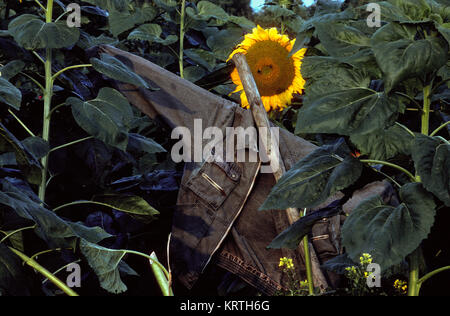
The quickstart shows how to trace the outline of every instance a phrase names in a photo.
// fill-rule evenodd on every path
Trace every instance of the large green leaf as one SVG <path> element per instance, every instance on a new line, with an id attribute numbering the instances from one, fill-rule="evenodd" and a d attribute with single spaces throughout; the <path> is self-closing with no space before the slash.
<path id="1" fill-rule="evenodd" d="M 418 248 L 421 242 L 427 237 L 434 222 L 436 207 L 433 196 L 425 190 L 421 183 L 411 183 L 402 187 L 400 191 L 401 204 L 397 206 L 386 205 L 378 195 L 364 201 L 349 215 L 342 228 L 342 241 L 347 253 L 352 260 L 357 262 L 362 253 L 368 253 L 372 255 L 373 261 L 380 265 L 383 271 L 394 265 L 398 264 L 408 255 Z"/>
<path id="2" fill-rule="evenodd" d="M 138 196 L 122 195 L 112 194 L 107 195 L 102 195 L 94 197 L 94 201 L 99 202 L 119 211 L 131 214 L 138 215 L 154 217 L 160 213 L 151 206 L 142 198 Z"/>
<path id="3" fill-rule="evenodd" d="M 420 177 L 425 188 L 434 194 L 448 206 L 450 206 L 450 145 L 437 138 L 430 137 L 422 135 L 418 135 L 413 145 L 412 151 L 412 155 L 415 165 L 416 170 Z"/>
<path id="4" fill-rule="evenodd" d="M 90 266 L 98 276 L 101 287 L 116 295 L 127 291 L 127 287 L 123 282 L 120 277 L 119 265 L 126 253 L 124 250 L 118 250 L 108 249 L 82 239 L 80 242 L 80 249 L 82 253 L 86 258 Z"/>
<path id="5" fill-rule="evenodd" d="M 91 135 L 101 140 L 107 144 L 114 146 L 125 151 L 128 144 L 128 131 L 133 115 L 131 108 L 126 98 L 121 95 L 118 91 L 110 88 L 101 89 L 97 98 L 93 100 L 85 102 L 76 98 L 68 98 L 66 103 L 72 106 L 72 113 L 78 125 Z"/>
<path id="6" fill-rule="evenodd" d="M 43 139 L 39 137 L 28 137 L 22 141 L 23 146 L 25 147 L 27 151 L 31 153 L 36 159 L 40 159 L 47 155 L 49 153 L 50 149 L 49 143 Z"/>
<path id="7" fill-rule="evenodd" d="M 189 7 L 187 8 L 186 12 L 189 17 L 196 20 L 202 20 L 206 21 L 212 18 L 223 21 L 227 21 L 229 17 L 228 13 L 226 13 L 224 9 L 217 5 L 211 2 L 207 1 L 200 1 L 197 5 L 197 13 L 193 8 Z"/>
<path id="8" fill-rule="evenodd" d="M 109 24 L 111 33 L 116 37 L 125 32 L 131 29 L 136 25 L 151 21 L 155 18 L 157 14 L 157 10 L 153 7 L 146 7 L 142 8 L 135 8 L 133 12 L 112 10 L 109 17 Z"/>
<path id="9" fill-rule="evenodd" d="M 322 219 L 332 217 L 338 214 L 342 209 L 337 205 L 333 204 L 326 208 L 319 210 L 313 212 L 301 218 L 275 238 L 267 248 L 278 249 L 283 248 L 296 249 L 302 240 L 311 230 L 315 223 Z"/>
<path id="10" fill-rule="evenodd" d="M 380 12 L 383 20 L 389 22 L 393 21 L 402 22 L 421 21 L 426 20 L 429 18 L 431 12 L 431 8 L 428 2 L 424 0 L 390 0 L 386 1 L 382 1 L 378 3 L 381 8 Z"/>
<path id="11" fill-rule="evenodd" d="M 250 20 L 243 16 L 230 16 L 228 19 L 228 21 L 237 25 L 244 29 L 249 30 L 249 31 L 256 27 L 256 24 Z"/>
<path id="12" fill-rule="evenodd" d="M 164 45 L 170 45 L 176 43 L 178 40 L 178 36 L 174 35 L 170 35 L 163 39 L 161 37 L 163 31 L 160 25 L 156 24 L 145 24 L 140 26 L 131 32 L 128 37 L 129 40 L 145 40 L 151 43 L 155 42 Z"/>
<path id="13" fill-rule="evenodd" d="M 433 27 L 433 23 L 409 24 L 402 24 L 395 22 L 391 22 L 378 30 L 372 38 L 372 45 L 378 64 L 383 72 L 385 79 L 385 88 L 387 92 L 391 91 L 395 86 L 404 80 L 412 77 L 419 78 L 424 78 L 431 73 L 436 71 L 447 63 L 449 44 L 440 37 L 420 35 L 424 33 L 420 28 L 426 28 Z"/>
<path id="14" fill-rule="evenodd" d="M 349 139 L 354 143 L 363 155 L 368 155 L 371 159 L 380 160 L 388 160 L 399 154 L 409 155 L 411 152 L 411 147 L 415 137 L 409 133 L 405 129 L 398 125 L 395 125 L 388 129 L 381 129 L 368 134 L 352 134 Z"/>
<path id="15" fill-rule="evenodd" d="M 152 154 L 166 152 L 166 150 L 159 144 L 153 140 L 145 137 L 139 134 L 131 133 L 129 133 L 129 139 L 127 151 L 128 150 L 139 152 L 144 152 Z"/>
<path id="16" fill-rule="evenodd" d="M 240 42 L 243 35 L 242 29 L 237 27 L 229 27 L 219 31 L 208 37 L 207 42 L 208 47 L 210 47 L 213 52 L 219 60 L 226 61 L 236 45 Z"/>
<path id="17" fill-rule="evenodd" d="M 86 227 L 79 223 L 66 222 L 53 212 L 41 206 L 40 202 L 30 198 L 8 181 L 1 180 L 2 190 L 0 193 L 0 204 L 9 207 L 20 217 L 33 221 L 36 225 L 35 231 L 39 237 L 43 239 L 51 247 L 59 248 L 76 247 L 76 238 L 83 238 L 95 243 L 111 236 L 98 227 Z"/>
<path id="18" fill-rule="evenodd" d="M 445 38 L 449 45 L 450 45 L 450 22 L 445 26 L 438 26 L 437 28 L 441 35 Z"/>
<path id="19" fill-rule="evenodd" d="M 96 245 L 101 241 L 112 236 L 99 227 L 87 227 L 80 223 L 69 222 L 64 220 L 51 211 L 43 207 L 37 199 L 37 197 L 30 198 L 24 194 L 17 188 L 5 180 L 0 180 L 2 187 L 0 194 L 0 204 L 11 208 L 19 216 L 30 220 L 36 223 L 36 233 L 52 248 L 66 248 L 70 247 L 76 249 L 78 243 L 82 253 L 85 257 L 88 263 L 97 275 L 103 288 L 111 293 L 115 294 L 124 292 L 127 288 L 120 278 L 119 270 L 128 266 L 121 264 L 121 261 L 126 252 L 109 249 Z M 129 268 L 124 271 L 131 271 Z"/>
<path id="20" fill-rule="evenodd" d="M 361 49 L 370 46 L 370 38 L 366 36 L 363 32 L 353 27 L 340 23 L 334 23 L 330 25 L 330 23 L 316 23 L 316 32 L 322 44 L 331 56 L 349 56 L 355 54 Z"/>
<path id="21" fill-rule="evenodd" d="M 103 74 L 112 79 L 127 83 L 132 84 L 139 87 L 151 88 L 148 84 L 143 78 L 138 75 L 131 69 L 118 59 L 114 57 L 107 54 L 102 54 L 100 59 L 96 58 L 92 58 L 91 62 L 94 68 L 99 72 Z"/>
<path id="22" fill-rule="evenodd" d="M 445 65 L 438 71 L 437 75 L 440 77 L 443 82 L 446 82 L 448 88 L 450 89 L 450 61 L 448 61 L 446 65 Z"/>
<path id="23" fill-rule="evenodd" d="M 399 112 L 403 112 L 404 106 L 398 97 L 371 89 L 371 76 L 376 75 L 379 69 L 373 66 L 371 53 L 366 50 L 362 50 L 353 56 L 343 58 L 327 57 L 308 57 L 304 59 L 301 72 L 306 81 L 304 104 L 298 113 L 298 119 L 296 127 L 296 133 L 335 133 L 343 135 L 350 135 L 356 133 L 368 133 L 391 126 L 394 122 Z"/>
<path id="24" fill-rule="evenodd" d="M 39 162 L 35 156 L 29 151 L 26 148 L 13 134 L 8 131 L 4 125 L 0 123 L 0 152 L 14 152 L 16 162 L 19 167 L 26 176 L 28 181 L 32 184 L 40 185 L 41 181 L 41 166 Z"/>
<path id="25" fill-rule="evenodd" d="M 340 190 L 344 189 L 354 183 L 361 176 L 362 170 L 362 164 L 350 155 L 350 151 L 342 138 L 335 145 L 326 145 L 317 149 L 312 153 L 301 160 L 285 174 L 273 188 L 267 199 L 261 207 L 260 210 L 282 210 L 290 207 L 305 208 L 312 208 L 319 205 L 324 202 L 331 196 Z"/>
<path id="26" fill-rule="evenodd" d="M 14 60 L 4 65 L 6 66 L 0 66 L 0 77 L 4 79 L 9 80 L 18 74 L 24 68 L 25 64 L 22 60 Z"/>
<path id="27" fill-rule="evenodd" d="M 19 110 L 21 105 L 22 97 L 21 91 L 18 89 L 12 84 L 6 80 L 4 78 L 0 77 L 0 103 L 4 103 L 14 108 L 14 109 Z"/>
<path id="28" fill-rule="evenodd" d="M 188 58 L 192 59 L 195 62 L 200 65 L 204 67 L 209 71 L 211 72 L 216 65 L 216 58 L 214 54 L 212 52 L 201 49 L 191 48 L 193 49 L 186 49 L 184 52 Z"/>
<path id="29" fill-rule="evenodd" d="M 176 10 L 178 5 L 177 0 L 153 0 L 154 4 L 163 9 L 164 11 L 171 12 Z"/>
<path id="30" fill-rule="evenodd" d="M 85 2 L 91 3 L 104 9 L 110 11 L 114 10 L 119 11 L 123 11 L 127 9 L 127 5 L 129 4 L 129 1 L 125 0 L 86 0 Z"/>
<path id="31" fill-rule="evenodd" d="M 328 93 L 351 89 L 358 87 L 369 87 L 371 81 L 369 76 L 364 70 L 360 70 L 355 66 L 348 62 L 343 62 L 338 58 L 326 56 L 313 56 L 309 57 L 305 57 L 303 61 L 301 70 L 302 76 L 306 80 L 305 89 L 305 103 L 308 104 Z"/>
<path id="32" fill-rule="evenodd" d="M 27 286 L 29 285 L 23 269 L 23 266 L 21 261 L 14 253 L 10 251 L 6 245 L 2 243 L 0 246 L 0 296 L 29 296 L 30 292 Z"/>
<path id="33" fill-rule="evenodd" d="M 298 112 L 298 119 L 296 127 L 296 133 L 336 133 L 341 135 L 362 134 L 370 133 L 390 126 L 395 122 L 398 113 L 403 111 L 402 105 L 399 98 L 367 88 L 355 88 L 329 93 L 317 99 L 308 101 Z"/>
<path id="34" fill-rule="evenodd" d="M 28 14 L 23 14 L 11 21 L 8 27 L 8 31 L 19 45 L 29 50 L 33 50 L 45 48 L 61 48 L 68 47 L 75 44 L 78 40 L 80 32 L 78 28 L 72 28 L 68 27 L 65 21 L 61 21 L 54 23 L 47 23 L 37 16 Z"/>

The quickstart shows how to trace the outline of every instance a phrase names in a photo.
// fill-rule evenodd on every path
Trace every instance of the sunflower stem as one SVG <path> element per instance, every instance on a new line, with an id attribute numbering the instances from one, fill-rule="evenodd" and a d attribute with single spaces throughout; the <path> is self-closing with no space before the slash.
<path id="1" fill-rule="evenodd" d="M 185 27 L 185 21 L 186 5 L 186 1 L 182 0 L 181 10 L 180 15 L 181 13 L 180 22 L 180 44 L 179 61 L 180 77 L 184 79 L 184 47 Z"/>
<path id="2" fill-rule="evenodd" d="M 410 270 L 409 273 L 408 296 L 419 296 L 420 288 L 422 283 L 419 280 L 419 266 L 420 252 L 418 247 L 409 257 Z M 424 87 L 423 92 L 423 106 L 422 119 L 421 134 L 429 136 L 429 125 L 431 105 L 431 89 L 432 85 L 431 84 Z M 417 173 L 416 178 L 416 182 L 421 182 L 421 178 Z"/>
<path id="3" fill-rule="evenodd" d="M 43 122 L 42 137 L 45 141 L 49 142 L 50 136 L 50 119 L 49 115 L 53 94 L 53 87 L 52 64 L 52 48 L 46 48 L 45 73 L 45 80 L 46 82 L 44 96 Z M 47 179 L 49 157 L 48 154 L 42 158 L 42 170 L 41 183 L 39 187 L 39 197 L 42 202 L 45 202 L 45 198 Z M 46 17 L 46 22 L 51 24 L 53 13 L 53 0 L 47 0 Z"/>
<path id="4" fill-rule="evenodd" d="M 312 268 L 310 251 L 309 246 L 309 242 L 308 235 L 305 235 L 303 239 L 303 243 L 305 256 L 305 262 L 307 279 L 308 285 L 308 289 L 309 295 L 313 296 L 315 294 L 314 292 L 314 288 Z M 306 210 L 305 208 L 303 215 L 304 216 L 306 216 Z"/>
<path id="5" fill-rule="evenodd" d="M 23 253 L 16 249 L 11 247 L 8 248 L 19 257 L 20 257 L 23 262 L 31 267 L 49 280 L 65 293 L 69 296 L 77 296 L 79 295 L 75 292 L 53 274 L 43 267 L 37 262 L 34 259 L 30 258 Z"/>

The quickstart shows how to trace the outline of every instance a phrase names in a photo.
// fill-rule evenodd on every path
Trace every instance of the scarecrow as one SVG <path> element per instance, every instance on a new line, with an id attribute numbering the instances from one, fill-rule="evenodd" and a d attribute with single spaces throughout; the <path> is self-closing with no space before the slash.
<path id="1" fill-rule="evenodd" d="M 250 162 L 231 162 L 209 161 L 197 162 L 193 159 L 186 163 L 173 220 L 169 251 L 169 262 L 174 276 L 188 289 L 195 289 L 197 284 L 212 284 L 211 272 L 224 271 L 225 278 L 220 279 L 228 286 L 245 283 L 255 294 L 274 295 L 288 287 L 289 280 L 280 267 L 280 258 L 288 259 L 290 269 L 295 269 L 301 280 L 305 279 L 305 253 L 301 248 L 294 250 L 266 248 L 273 239 L 292 224 L 294 210 L 286 211 L 281 210 L 263 211 L 258 210 L 280 177 L 273 173 L 261 173 L 262 161 Z M 114 83 L 131 103 L 152 119 L 162 121 L 171 128 L 182 127 L 193 130 L 195 120 L 202 120 L 203 128 L 216 127 L 224 131 L 229 127 L 239 128 L 260 127 L 268 122 L 266 111 L 280 110 L 290 104 L 294 93 L 302 93 L 305 82 L 301 75 L 301 63 L 305 48 L 290 56 L 294 43 L 285 35 L 278 34 L 276 29 L 265 30 L 259 27 L 254 29 L 236 49 L 230 57 L 237 64 L 230 77 L 237 86 L 235 93 L 241 93 L 241 105 L 220 97 L 142 58 L 110 46 L 96 47 L 96 54 L 108 54 L 120 60 L 156 88 L 150 90 L 119 82 Z M 320 265 L 343 252 L 340 242 L 340 229 L 344 216 L 338 215 L 318 222 L 313 228 L 309 246 L 313 269 L 314 285 L 320 292 L 337 285 L 335 276 L 321 269 Z M 279 142 L 273 159 L 279 158 L 283 170 L 289 170 L 295 163 L 315 150 L 317 146 L 280 128 Z M 348 212 L 363 198 L 376 194 L 386 196 L 390 186 L 383 182 L 376 182 L 359 190 L 341 207 Z M 246 154 L 255 149 L 247 143 L 233 149 L 236 156 L 240 150 Z M 324 208 L 343 197 L 338 193 L 316 209 Z M 258 108 L 258 101 L 264 115 L 247 108 Z M 247 62 L 240 63 L 238 57 L 245 56 Z M 257 89 L 245 84 L 249 81 L 256 84 Z"/>

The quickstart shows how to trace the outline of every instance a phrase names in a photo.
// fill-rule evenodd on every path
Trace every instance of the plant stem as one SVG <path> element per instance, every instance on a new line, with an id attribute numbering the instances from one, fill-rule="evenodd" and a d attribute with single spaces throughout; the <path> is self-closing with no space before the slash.
<path id="1" fill-rule="evenodd" d="M 396 121 L 396 125 L 402 128 L 407 132 L 413 137 L 415 137 L 414 131 L 413 133 L 408 127 L 407 127 L 402 124 L 401 124 L 397 122 Z"/>
<path id="2" fill-rule="evenodd" d="M 34 269 L 45 277 L 49 280 L 65 293 L 69 296 L 77 296 L 79 295 L 66 285 L 66 284 L 56 277 L 50 272 L 35 261 L 16 249 L 11 247 L 9 247 L 10 250 L 22 259 L 22 261 Z"/>
<path id="3" fill-rule="evenodd" d="M 158 262 L 158 259 L 155 253 L 153 252 L 150 257 L 154 258 L 150 260 L 149 261 L 153 272 L 159 286 L 163 294 L 163 296 L 173 296 L 173 293 L 171 288 L 170 287 L 169 281 L 164 273 L 160 268 L 155 262 Z"/>
<path id="4" fill-rule="evenodd" d="M 65 204 L 57 207 L 52 210 L 55 212 L 56 212 L 61 209 L 69 206 L 85 204 L 92 204 L 113 208 L 119 211 L 124 211 L 122 210 L 116 206 L 112 206 L 112 205 L 100 202 L 95 201 L 81 200 L 80 201 L 76 201 Z"/>
<path id="5" fill-rule="evenodd" d="M 435 136 L 438 133 L 443 129 L 449 125 L 450 125 L 450 121 L 447 122 L 443 124 L 430 134 L 431 137 Z"/>
<path id="6" fill-rule="evenodd" d="M 170 277 L 170 275 L 169 273 L 163 265 L 157 260 L 155 260 L 155 258 L 146 254 L 137 251 L 129 250 L 122 250 L 127 254 L 132 254 L 136 255 L 141 256 L 148 259 L 149 260 L 153 263 L 157 265 L 162 271 L 167 279 L 167 281 Z"/>
<path id="7" fill-rule="evenodd" d="M 424 103 L 422 117 L 422 134 L 427 135 L 429 135 L 429 122 L 430 118 L 431 102 L 430 93 L 431 95 L 431 85 L 427 85 L 429 86 L 424 87 L 423 93 L 424 97 Z"/>
<path id="8" fill-rule="evenodd" d="M 45 62 L 39 54 L 34 51 L 31 52 L 43 63 L 41 64 L 44 64 L 45 66 Z"/>
<path id="9" fill-rule="evenodd" d="M 309 248 L 309 241 L 307 236 L 306 235 L 303 239 L 304 250 L 305 254 L 305 259 L 306 271 L 308 283 L 308 287 L 309 295 L 314 295 L 314 286 L 312 272 L 311 260 Z"/>
<path id="10" fill-rule="evenodd" d="M 419 282 L 419 249 L 416 249 L 409 257 L 410 270 L 409 275 L 408 296 L 418 296 L 420 290 L 421 282 Z M 424 135 L 429 135 L 429 125 L 431 105 L 431 97 L 430 99 L 431 91 L 431 84 L 424 87 L 423 92 L 423 105 L 422 120 L 421 133 Z M 416 177 L 416 182 L 421 182 L 421 178 L 418 174 Z"/>
<path id="11" fill-rule="evenodd" d="M 29 134 L 31 135 L 29 136 L 35 137 L 35 134 L 20 120 L 14 113 L 11 109 L 8 109 L 8 111 L 16 120 L 28 133 Z"/>
<path id="12" fill-rule="evenodd" d="M 64 270 L 68 267 L 73 264 L 76 264 L 82 261 L 79 259 L 75 261 L 67 264 L 60 268 L 54 272 L 53 271 L 53 275 L 55 275 Z M 47 282 L 48 280 L 49 279 L 45 279 L 42 283 L 43 284 Z"/>
<path id="13" fill-rule="evenodd" d="M 44 97 L 43 122 L 42 138 L 49 143 L 50 133 L 50 110 L 53 93 L 52 61 L 52 50 L 49 48 L 46 49 L 45 72 L 45 81 L 46 83 Z M 42 171 L 41 184 L 39 188 L 39 197 L 43 203 L 45 199 L 48 168 L 48 160 L 49 156 L 47 155 L 42 158 Z M 53 5 L 53 0 L 47 0 L 46 19 L 46 23 L 52 23 Z"/>
<path id="14" fill-rule="evenodd" d="M 93 136 L 89 136 L 89 137 L 84 138 L 67 143 L 57 147 L 52 148 L 49 153 L 59 150 L 63 148 L 68 147 L 75 144 L 94 138 Z"/>
<path id="15" fill-rule="evenodd" d="M 67 67 L 59 71 L 52 76 L 52 80 L 54 81 L 57 77 L 66 71 L 72 69 L 88 67 L 92 67 L 92 64 L 82 64 L 80 65 L 76 65 Z"/>
<path id="16" fill-rule="evenodd" d="M 450 266 L 447 266 L 440 268 L 433 271 L 427 274 L 418 280 L 418 291 L 420 291 L 420 286 L 426 281 L 430 278 L 439 273 L 448 270 L 450 270 Z"/>
<path id="17" fill-rule="evenodd" d="M 40 1 L 36 0 L 33 0 L 45 11 L 43 12 L 47 12 L 47 9 L 42 5 Z"/>
<path id="18" fill-rule="evenodd" d="M 410 256 L 410 263 L 409 261 L 410 267 L 409 277 L 408 292 L 408 296 L 418 296 L 420 284 L 418 283 L 419 277 L 419 254 L 418 250 L 415 250 Z"/>
<path id="19" fill-rule="evenodd" d="M 34 226 L 25 227 L 15 230 L 9 233 L 5 233 L 6 236 L 0 240 L 0 243 L 2 243 L 15 234 L 23 231 L 36 228 L 36 225 L 32 225 Z"/>
<path id="20" fill-rule="evenodd" d="M 307 279 L 308 283 L 308 287 L 309 295 L 314 295 L 314 283 L 312 271 L 311 257 L 310 255 L 309 244 L 308 235 L 305 235 L 303 239 L 303 243 L 305 256 L 305 262 Z M 306 210 L 305 208 L 303 215 L 304 217 L 306 214 Z"/>
<path id="21" fill-rule="evenodd" d="M 395 164 L 384 161 L 374 160 L 359 160 L 363 163 L 372 164 L 379 164 L 391 167 L 399 170 L 406 174 L 413 182 L 417 182 L 417 180 L 415 176 L 410 172 L 404 168 Z"/>
<path id="22" fill-rule="evenodd" d="M 42 93 L 45 93 L 45 88 L 35 79 L 27 74 L 23 72 L 20 72 L 20 74 L 25 76 L 31 80 L 33 82 L 41 89 Z M 45 65 L 45 62 L 44 63 Z"/>
<path id="23" fill-rule="evenodd" d="M 180 77 L 184 79 L 184 47 L 185 27 L 185 16 L 186 0 L 182 0 L 182 5 L 180 15 L 181 13 L 180 24 L 180 46 L 179 59 Z"/>

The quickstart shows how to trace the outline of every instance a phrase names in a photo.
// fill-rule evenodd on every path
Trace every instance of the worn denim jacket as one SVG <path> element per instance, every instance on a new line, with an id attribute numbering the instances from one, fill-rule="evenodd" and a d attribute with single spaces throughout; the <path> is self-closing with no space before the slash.
<path id="1" fill-rule="evenodd" d="M 267 249 L 267 245 L 280 233 L 290 225 L 284 211 L 258 211 L 275 183 L 273 175 L 260 173 L 261 162 L 220 162 L 186 163 L 174 216 L 170 249 L 170 260 L 173 272 L 186 287 L 192 288 L 208 265 L 215 264 L 233 273 L 262 293 L 270 296 L 287 286 L 288 281 L 278 266 L 281 257 L 291 257 L 301 276 L 304 265 L 298 251 Z M 251 112 L 230 101 L 215 95 L 142 58 L 110 46 L 99 46 L 96 54 L 106 53 L 119 59 L 159 90 L 154 91 L 117 82 L 116 86 L 127 98 L 131 103 L 151 118 L 161 120 L 173 128 L 181 126 L 194 130 L 194 119 L 202 119 L 203 129 L 210 127 L 217 127 L 223 130 L 223 136 L 227 127 L 241 127 L 246 128 L 255 125 Z M 341 253 L 340 232 L 342 216 L 321 220 L 313 229 L 312 244 L 321 263 Z M 315 150 L 315 145 L 280 128 L 279 145 L 281 156 L 288 170 L 299 160 Z M 381 194 L 387 190 L 387 183 L 375 183 L 357 192 L 354 196 L 344 207 L 348 212 L 355 206 L 357 201 L 375 193 Z M 248 152 L 254 149 L 248 144 L 234 150 Z M 329 203 L 338 198 L 338 195 L 329 199 Z"/>

